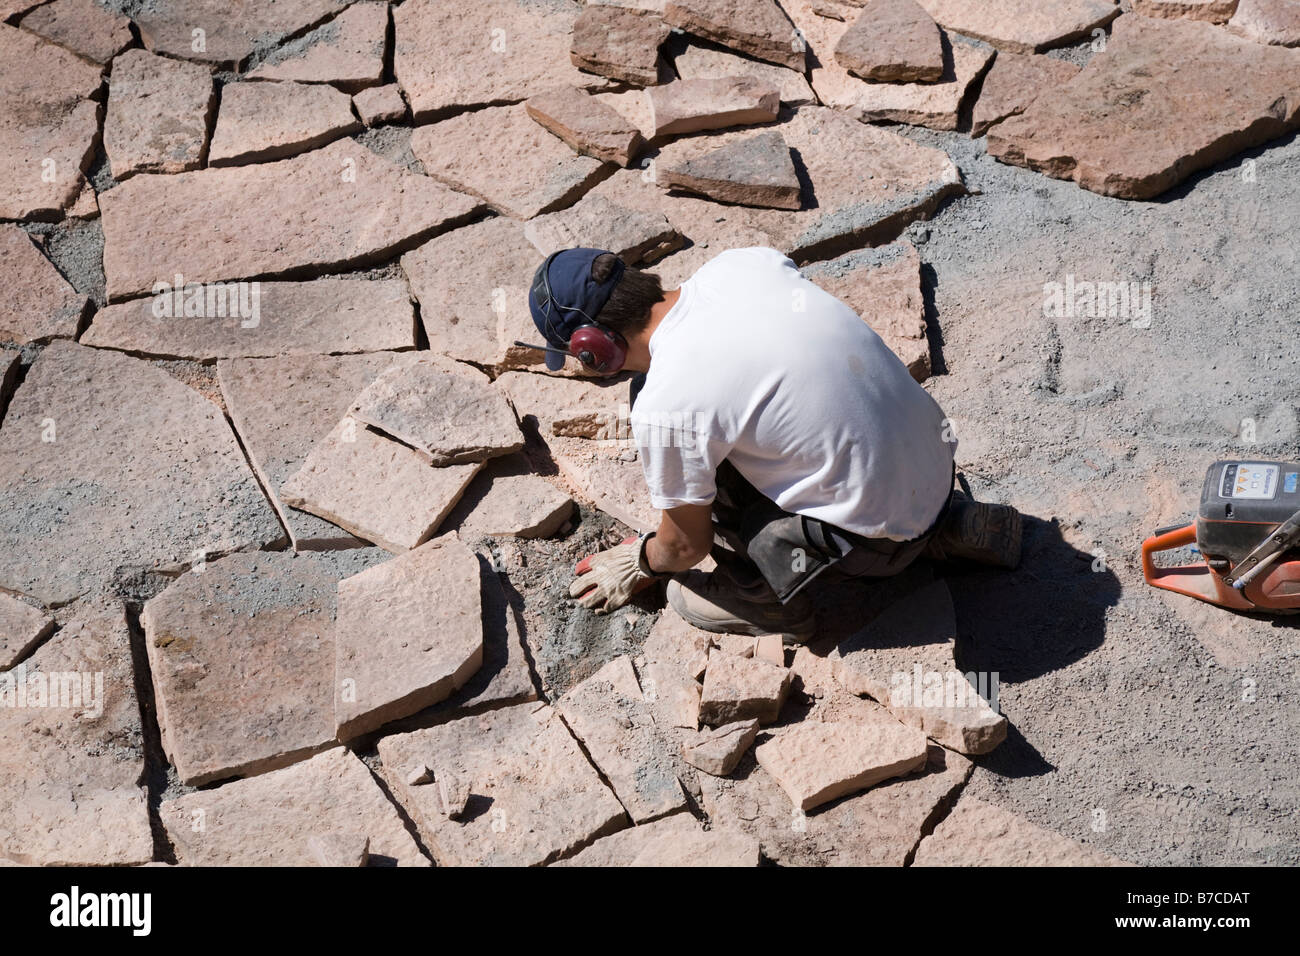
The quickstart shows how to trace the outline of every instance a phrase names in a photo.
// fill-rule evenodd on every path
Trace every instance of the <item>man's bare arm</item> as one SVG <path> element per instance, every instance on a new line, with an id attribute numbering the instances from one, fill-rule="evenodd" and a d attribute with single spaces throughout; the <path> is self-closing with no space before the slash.
<path id="1" fill-rule="evenodd" d="M 683 505 L 662 512 L 662 518 L 654 537 L 647 542 L 645 556 L 652 570 L 661 572 L 675 572 L 687 570 L 702 561 L 710 552 L 713 542 L 712 505 Z"/>

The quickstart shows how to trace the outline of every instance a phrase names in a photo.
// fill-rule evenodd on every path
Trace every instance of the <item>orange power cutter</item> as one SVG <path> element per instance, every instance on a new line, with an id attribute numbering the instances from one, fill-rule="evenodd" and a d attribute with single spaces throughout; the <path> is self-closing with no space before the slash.
<path id="1" fill-rule="evenodd" d="M 1272 613 L 1300 613 L 1300 463 L 1219 461 L 1210 466 L 1205 481 L 1195 523 L 1158 529 L 1142 545 L 1143 572 L 1148 584 L 1235 610 Z M 1200 563 L 1161 568 L 1152 559 L 1156 553 L 1194 545 L 1204 560 Z"/>

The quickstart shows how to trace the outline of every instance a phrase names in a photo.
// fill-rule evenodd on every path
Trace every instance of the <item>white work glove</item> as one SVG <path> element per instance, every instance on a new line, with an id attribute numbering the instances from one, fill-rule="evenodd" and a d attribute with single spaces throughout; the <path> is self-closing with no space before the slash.
<path id="1" fill-rule="evenodd" d="M 569 593 L 583 606 L 598 613 L 606 613 L 624 606 L 636 592 L 646 587 L 659 577 L 667 576 L 651 571 L 645 557 L 645 545 L 653 533 L 637 537 L 629 537 L 617 546 L 583 559 L 574 569 L 577 576 L 570 586 Z"/>

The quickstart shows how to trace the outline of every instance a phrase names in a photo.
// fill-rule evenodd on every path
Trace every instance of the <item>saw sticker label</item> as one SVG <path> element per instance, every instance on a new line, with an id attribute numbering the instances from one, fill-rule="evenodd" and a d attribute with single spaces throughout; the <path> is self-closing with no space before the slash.
<path id="1" fill-rule="evenodd" d="M 1247 499 L 1268 500 L 1276 495 L 1280 468 L 1276 465 L 1257 463 L 1239 463 L 1225 468 L 1223 487 L 1226 497 L 1237 499 Z"/>

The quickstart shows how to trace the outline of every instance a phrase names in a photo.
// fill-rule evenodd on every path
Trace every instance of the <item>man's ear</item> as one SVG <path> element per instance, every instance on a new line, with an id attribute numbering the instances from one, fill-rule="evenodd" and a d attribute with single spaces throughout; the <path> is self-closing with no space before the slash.
<path id="1" fill-rule="evenodd" d="M 593 260 L 591 268 L 591 278 L 598 283 L 603 283 L 613 274 L 619 258 L 613 253 L 604 253 Z"/>

